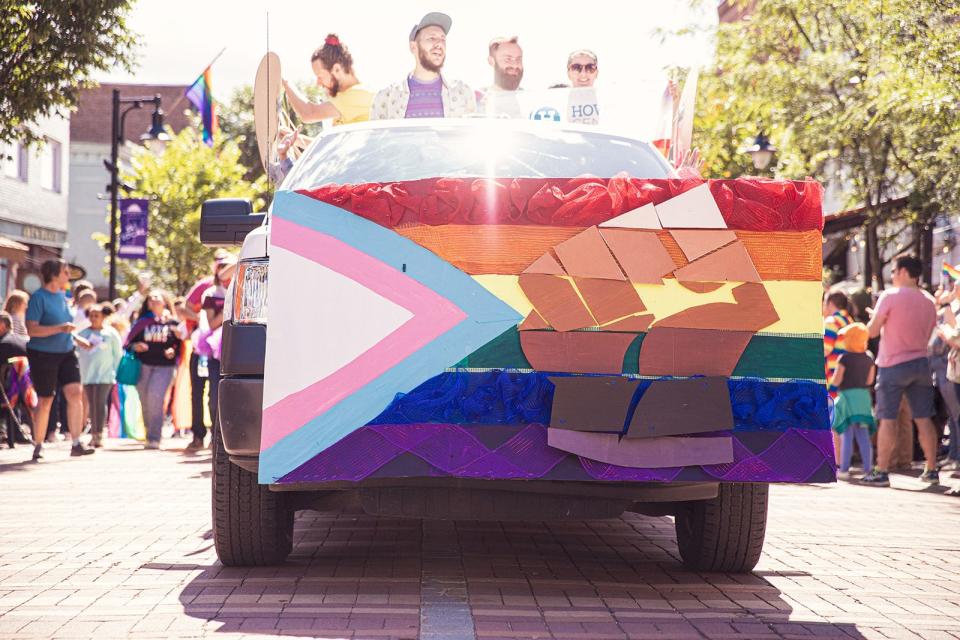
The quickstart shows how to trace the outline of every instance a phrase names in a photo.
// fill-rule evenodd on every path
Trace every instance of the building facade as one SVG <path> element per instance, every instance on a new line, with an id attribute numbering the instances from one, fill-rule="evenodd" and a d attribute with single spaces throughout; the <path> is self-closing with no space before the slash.
<path id="1" fill-rule="evenodd" d="M 43 260 L 60 257 L 64 254 L 67 238 L 68 201 L 70 174 L 68 158 L 70 153 L 70 121 L 68 116 L 53 115 L 36 120 L 32 127 L 44 137 L 45 144 L 28 146 L 18 142 L 0 146 L 0 235 L 4 249 L 0 254 L 0 296 L 4 296 L 14 287 L 32 291 L 42 285 L 39 272 Z"/>

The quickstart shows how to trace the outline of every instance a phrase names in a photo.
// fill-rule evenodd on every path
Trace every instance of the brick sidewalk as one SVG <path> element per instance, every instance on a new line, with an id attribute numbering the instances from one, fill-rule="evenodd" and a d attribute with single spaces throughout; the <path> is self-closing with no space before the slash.
<path id="1" fill-rule="evenodd" d="M 369 517 L 329 517 L 307 512 L 298 518 L 294 553 L 286 567 L 263 569 L 226 569 L 216 563 L 209 526 L 209 454 L 186 456 L 175 450 L 150 452 L 116 440 L 92 457 L 70 460 L 66 445 L 48 446 L 47 459 L 39 465 L 21 462 L 31 454 L 28 447 L 0 451 L 0 481 L 4 494 L 0 531 L 0 638 L 266 636 L 344 638 L 586 638 L 800 638 L 960 638 L 960 501 L 906 476 L 896 476 L 892 491 L 854 486 L 775 486 L 765 553 L 754 575 L 690 574 L 679 567 L 671 519 L 628 515 L 618 520 L 552 523 L 418 522 Z"/>

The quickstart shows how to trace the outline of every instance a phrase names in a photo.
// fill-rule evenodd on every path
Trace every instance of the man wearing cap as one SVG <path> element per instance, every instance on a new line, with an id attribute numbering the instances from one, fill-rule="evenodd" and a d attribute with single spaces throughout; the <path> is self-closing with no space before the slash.
<path id="1" fill-rule="evenodd" d="M 432 12 L 426 15 L 412 28 L 409 38 L 410 50 L 415 59 L 415 70 L 404 80 L 393 84 L 377 93 L 372 103 L 370 119 L 386 119 L 459 117 L 476 111 L 476 100 L 473 90 L 462 81 L 447 79 L 441 73 L 446 54 L 446 37 L 453 21 L 447 14 Z"/>

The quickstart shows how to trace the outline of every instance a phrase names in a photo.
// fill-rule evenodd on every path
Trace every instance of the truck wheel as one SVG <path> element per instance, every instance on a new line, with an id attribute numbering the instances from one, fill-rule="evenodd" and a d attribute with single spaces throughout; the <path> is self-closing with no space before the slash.
<path id="1" fill-rule="evenodd" d="M 720 483 L 717 498 L 692 502 L 685 506 L 676 516 L 675 525 L 680 556 L 687 567 L 697 571 L 712 571 L 738 573 L 750 572 L 756 565 L 760 557 L 765 535 L 769 488 L 768 484 Z"/>
<path id="2" fill-rule="evenodd" d="M 215 549 L 220 560 L 225 566 L 266 566 L 282 564 L 292 549 L 292 540 L 294 511 L 285 504 L 285 494 L 270 491 L 268 487 L 258 484 L 256 474 L 245 470 L 230 462 L 218 428 L 213 431 L 212 514 Z"/>

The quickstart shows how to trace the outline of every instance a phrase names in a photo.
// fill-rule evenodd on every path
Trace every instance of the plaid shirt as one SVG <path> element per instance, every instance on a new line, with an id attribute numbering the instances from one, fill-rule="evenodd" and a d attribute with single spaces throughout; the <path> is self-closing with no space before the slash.
<path id="1" fill-rule="evenodd" d="M 370 116 L 370 120 L 387 119 L 404 119 L 410 95 L 409 77 L 404 80 L 393 84 L 379 91 L 373 99 Z M 466 114 L 473 113 L 477 110 L 475 92 L 463 82 L 458 80 L 447 80 L 441 76 L 442 84 L 442 90 L 441 94 L 444 112 L 444 117 L 461 117 Z"/>

